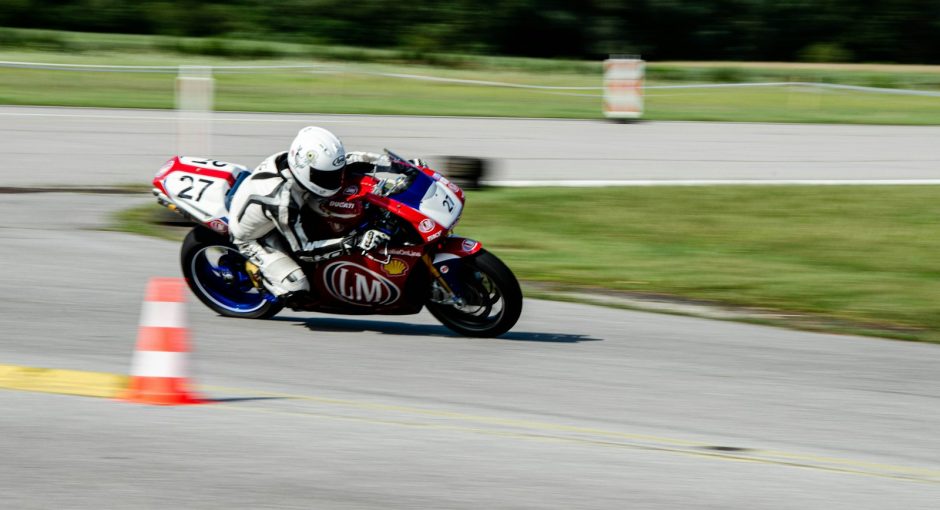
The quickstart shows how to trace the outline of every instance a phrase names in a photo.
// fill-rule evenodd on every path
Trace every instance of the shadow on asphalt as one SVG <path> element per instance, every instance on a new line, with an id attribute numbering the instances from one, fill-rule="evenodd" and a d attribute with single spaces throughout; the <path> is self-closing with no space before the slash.
<path id="1" fill-rule="evenodd" d="M 276 317 L 270 320 L 296 322 L 301 323 L 311 331 L 320 332 L 363 332 L 367 331 L 392 335 L 448 337 L 453 338 L 465 338 L 440 325 L 410 324 L 386 321 L 337 318 L 310 318 Z M 590 337 L 586 335 L 539 332 L 511 331 L 496 338 L 496 340 L 560 343 L 575 343 L 593 341 L 602 341 L 602 339 Z"/>

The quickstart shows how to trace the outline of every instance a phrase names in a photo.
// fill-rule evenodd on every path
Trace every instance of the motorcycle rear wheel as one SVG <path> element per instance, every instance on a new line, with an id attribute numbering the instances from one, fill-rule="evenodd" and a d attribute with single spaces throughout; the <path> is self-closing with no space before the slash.
<path id="1" fill-rule="evenodd" d="M 203 227 L 196 227 L 185 237 L 181 250 L 181 263 L 183 274 L 191 290 L 203 304 L 223 316 L 252 319 L 265 319 L 275 316 L 283 307 L 283 303 L 270 301 L 254 287 L 245 269 L 245 259 L 225 237 Z"/>
<path id="2" fill-rule="evenodd" d="M 463 261 L 458 277 L 461 285 L 460 296 L 464 301 L 463 305 L 428 302 L 427 307 L 430 313 L 446 327 L 462 335 L 473 337 L 496 337 L 506 332 L 516 324 L 522 309 L 522 293 L 518 282 L 510 269 L 498 258 L 485 250 L 482 250 L 475 255 Z"/>

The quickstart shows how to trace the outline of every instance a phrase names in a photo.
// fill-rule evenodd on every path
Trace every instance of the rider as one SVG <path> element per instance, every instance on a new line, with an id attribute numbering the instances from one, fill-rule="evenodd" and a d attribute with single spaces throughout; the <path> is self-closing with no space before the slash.
<path id="1" fill-rule="evenodd" d="M 233 243 L 248 260 L 259 268 L 265 287 L 274 295 L 289 300 L 301 301 L 310 292 L 310 285 L 301 267 L 291 254 L 302 260 L 317 261 L 338 256 L 354 248 L 368 251 L 388 241 L 390 236 L 379 230 L 370 230 L 341 237 L 310 239 L 310 229 L 305 230 L 302 218 L 312 211 L 314 219 L 326 220 L 330 217 L 329 204 L 337 205 L 330 199 L 342 189 L 346 164 L 366 163 L 382 167 L 390 166 L 387 156 L 364 152 L 346 152 L 341 141 L 326 129 L 309 126 L 300 130 L 288 151 L 274 154 L 263 161 L 236 189 L 229 210 L 229 227 Z"/>

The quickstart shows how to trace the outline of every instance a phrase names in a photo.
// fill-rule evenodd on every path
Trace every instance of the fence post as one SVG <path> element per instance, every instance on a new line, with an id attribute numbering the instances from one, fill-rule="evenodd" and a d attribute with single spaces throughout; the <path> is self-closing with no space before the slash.
<path id="1" fill-rule="evenodd" d="M 177 155 L 185 155 L 211 157 L 211 138 L 212 116 L 214 96 L 214 80 L 212 76 L 212 68 L 207 66 L 188 66 L 180 65 L 176 84 L 176 105 L 178 122 L 177 127 Z"/>
<path id="2" fill-rule="evenodd" d="M 637 119 L 641 117 L 643 112 L 643 84 L 645 72 L 645 62 L 637 58 L 611 58 L 604 61 L 604 114 L 607 118 L 616 119 Z"/>

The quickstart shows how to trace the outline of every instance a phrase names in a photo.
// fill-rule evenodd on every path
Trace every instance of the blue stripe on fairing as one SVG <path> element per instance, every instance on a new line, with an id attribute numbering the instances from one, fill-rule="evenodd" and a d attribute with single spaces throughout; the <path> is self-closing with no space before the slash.
<path id="1" fill-rule="evenodd" d="M 390 197 L 416 210 L 419 209 L 421 201 L 427 193 L 428 189 L 435 184 L 435 180 L 422 172 L 418 172 L 410 187 L 403 192 L 395 194 Z"/>
<path id="2" fill-rule="evenodd" d="M 226 210 L 230 210 L 231 203 L 237 190 L 240 186 L 251 174 L 251 172 L 246 170 L 239 174 L 235 180 L 231 187 L 226 193 L 224 199 L 224 203 Z"/>

